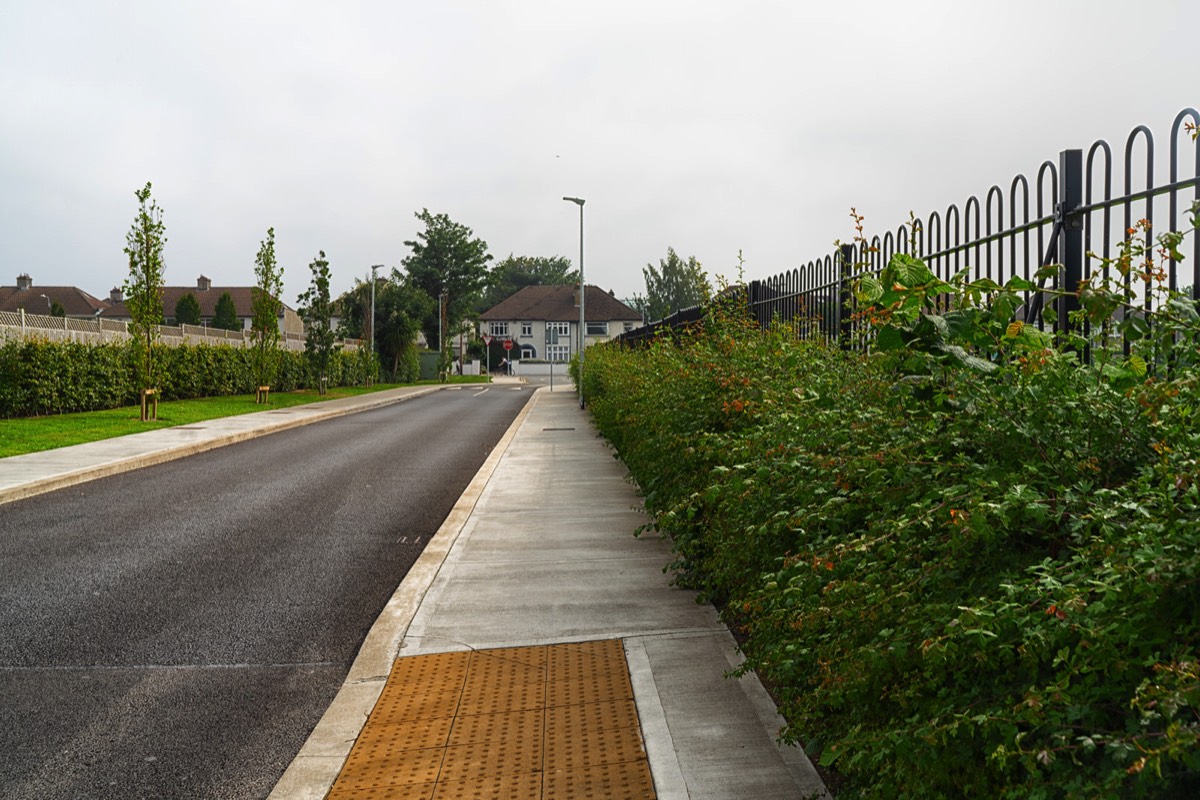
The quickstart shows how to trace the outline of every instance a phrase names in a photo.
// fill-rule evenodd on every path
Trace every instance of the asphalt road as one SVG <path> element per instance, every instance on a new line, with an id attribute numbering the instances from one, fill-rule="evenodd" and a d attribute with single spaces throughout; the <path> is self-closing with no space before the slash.
<path id="1" fill-rule="evenodd" d="M 373 621 L 485 458 L 530 395 L 527 388 L 503 386 L 460 388 L 254 440 L 0 507 L 0 796 L 7 798 L 253 798 L 268 794 L 330 702 Z"/>

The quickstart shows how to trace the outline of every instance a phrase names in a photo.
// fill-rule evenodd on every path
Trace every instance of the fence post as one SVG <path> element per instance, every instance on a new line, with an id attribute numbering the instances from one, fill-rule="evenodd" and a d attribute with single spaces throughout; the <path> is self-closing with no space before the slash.
<path id="1" fill-rule="evenodd" d="M 852 299 L 850 286 L 854 254 L 854 245 L 844 244 L 839 248 L 838 313 L 838 339 L 840 346 L 844 349 L 849 349 L 851 341 L 851 305 Z"/>
<path id="2" fill-rule="evenodd" d="M 1059 197 L 1055 212 L 1056 220 L 1062 223 L 1058 246 L 1058 259 L 1063 268 L 1063 282 L 1060 287 L 1066 294 L 1058 299 L 1058 331 L 1065 332 L 1068 328 L 1068 315 L 1080 307 L 1078 296 L 1083 279 L 1083 239 L 1084 215 L 1080 210 L 1083 198 L 1083 166 L 1082 149 L 1071 149 L 1060 152 L 1059 165 Z"/>

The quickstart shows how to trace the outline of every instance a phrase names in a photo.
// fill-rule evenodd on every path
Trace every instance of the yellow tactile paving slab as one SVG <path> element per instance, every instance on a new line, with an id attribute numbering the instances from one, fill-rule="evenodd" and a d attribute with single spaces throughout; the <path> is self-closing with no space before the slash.
<path id="1" fill-rule="evenodd" d="M 577 643 L 438 654 L 397 659 L 379 699 L 328 796 L 332 800 L 646 800 L 655 797 L 622 644 L 617 639 Z"/>

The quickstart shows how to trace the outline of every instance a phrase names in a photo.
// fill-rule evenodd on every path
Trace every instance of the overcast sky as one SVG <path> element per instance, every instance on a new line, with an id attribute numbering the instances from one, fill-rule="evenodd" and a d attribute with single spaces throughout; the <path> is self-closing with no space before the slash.
<path id="1" fill-rule="evenodd" d="M 1164 148 L 1175 113 L 1200 102 L 1195 42 L 1200 23 L 1198 0 L 963 0 L 933 1 L 569 0 L 280 1 L 4 0 L 0 3 L 0 286 L 28 271 L 36 286 L 77 285 L 102 298 L 128 275 L 123 241 L 136 213 L 135 191 L 150 180 L 167 228 L 166 282 L 191 286 L 202 272 L 219 285 L 252 285 L 254 256 L 267 228 L 274 225 L 289 305 L 309 283 L 308 263 L 325 249 L 340 293 L 377 263 L 399 267 L 423 207 L 471 227 L 497 260 L 510 254 L 578 257 L 579 214 L 562 196 L 584 197 L 586 279 L 624 297 L 643 290 L 642 267 L 665 256 L 668 246 L 699 259 L 711 274 L 734 278 L 740 249 L 749 280 L 798 266 L 854 235 L 848 209 L 858 206 L 871 230 L 896 228 L 912 209 L 921 216 L 1028 173 L 1066 147 L 1086 147 L 1100 137 L 1120 148 L 1132 127 L 1146 123 Z"/>

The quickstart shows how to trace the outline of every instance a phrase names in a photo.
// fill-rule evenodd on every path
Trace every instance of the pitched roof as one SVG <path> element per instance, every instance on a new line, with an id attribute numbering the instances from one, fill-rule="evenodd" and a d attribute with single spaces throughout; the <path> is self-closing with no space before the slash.
<path id="1" fill-rule="evenodd" d="M 177 303 L 186 294 L 193 294 L 199 303 L 201 317 L 215 317 L 217 303 L 223 293 L 229 292 L 238 317 L 249 317 L 253 315 L 253 297 L 258 287 L 222 287 L 214 286 L 204 291 L 194 286 L 174 287 L 164 287 L 162 304 L 164 317 L 169 318 L 174 316 Z M 115 318 L 127 318 L 131 315 L 123 301 L 112 305 L 100 316 Z M 286 304 L 282 304 L 281 313 L 283 308 L 287 308 Z"/>
<path id="2" fill-rule="evenodd" d="M 84 318 L 93 316 L 98 309 L 108 308 L 108 303 L 93 296 L 78 287 L 68 286 L 34 286 L 24 289 L 13 286 L 2 286 L 0 290 L 0 311 L 17 312 L 23 307 L 28 314 L 48 314 L 50 309 L 47 299 L 61 305 L 68 317 Z"/>
<path id="3" fill-rule="evenodd" d="M 527 321 L 579 321 L 579 310 L 575 300 L 576 287 L 572 285 L 540 285 L 525 287 L 479 316 L 484 321 L 522 320 Z M 586 291 L 585 315 L 587 321 L 641 321 L 641 315 L 599 287 L 587 284 Z"/>

